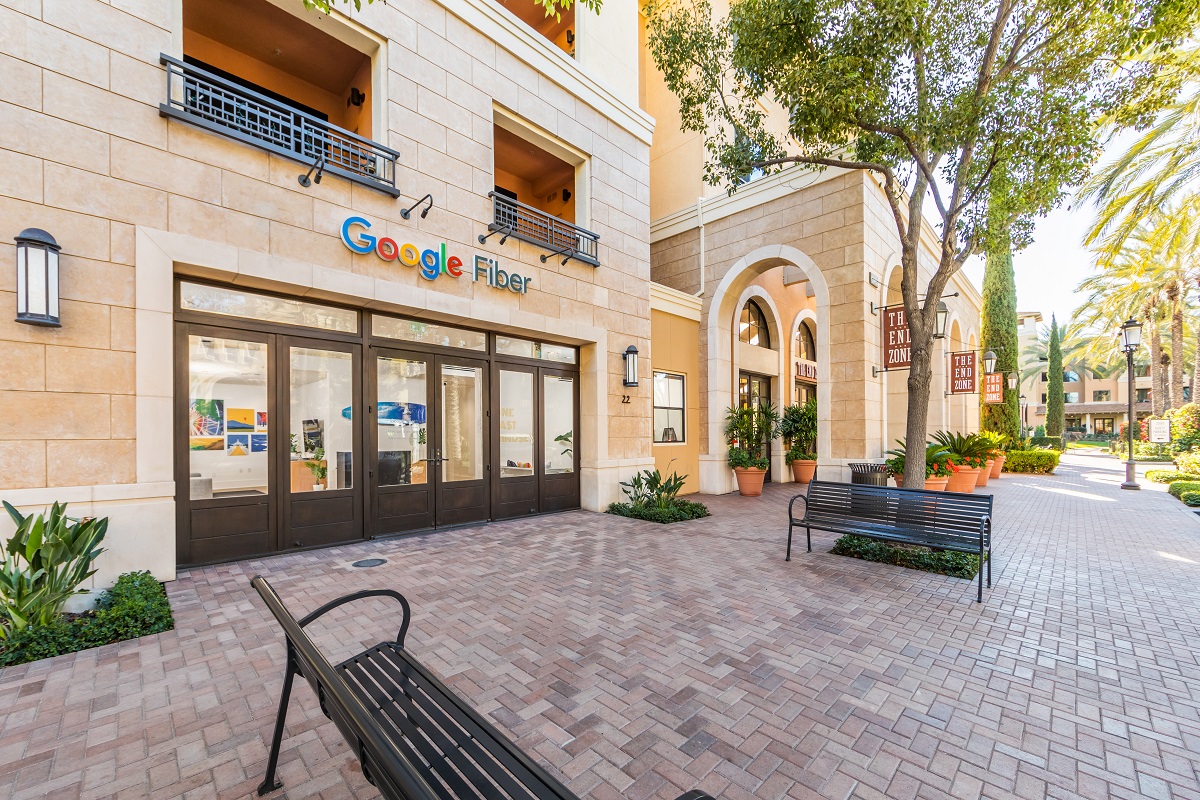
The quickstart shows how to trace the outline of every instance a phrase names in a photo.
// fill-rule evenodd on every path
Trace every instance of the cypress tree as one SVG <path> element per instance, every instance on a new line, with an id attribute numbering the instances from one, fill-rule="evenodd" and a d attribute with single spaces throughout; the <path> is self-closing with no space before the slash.
<path id="1" fill-rule="evenodd" d="M 982 391 L 980 423 L 982 430 L 995 431 L 1016 439 L 1020 435 L 1019 397 L 1021 390 L 1019 381 L 1016 389 L 1008 389 L 1007 375 L 1018 372 L 1019 344 L 1015 281 L 1011 249 L 1006 243 L 1003 247 L 988 253 L 983 281 L 980 348 L 982 352 L 993 351 L 997 356 L 997 371 L 1005 375 L 1003 404 L 982 404 Z"/>
<path id="2" fill-rule="evenodd" d="M 1048 373 L 1046 429 L 1047 436 L 1062 436 L 1065 424 L 1064 401 L 1064 373 L 1060 341 L 1060 333 L 1053 314 L 1048 349 Z"/>

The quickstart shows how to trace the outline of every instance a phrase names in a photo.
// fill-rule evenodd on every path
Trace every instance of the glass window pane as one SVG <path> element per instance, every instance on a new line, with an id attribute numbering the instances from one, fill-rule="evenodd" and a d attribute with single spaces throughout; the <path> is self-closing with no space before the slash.
<path id="1" fill-rule="evenodd" d="M 656 407 L 664 407 L 668 405 L 669 392 L 668 383 L 668 376 L 664 373 L 655 372 L 653 378 L 653 405 Z"/>
<path id="2" fill-rule="evenodd" d="M 298 300 L 259 294 L 239 289 L 202 285 L 183 282 L 181 286 L 181 309 L 260 320 L 266 322 L 300 325 L 325 330 L 353 333 L 358 332 L 358 313 L 353 310 L 321 305 Z"/>
<path id="3" fill-rule="evenodd" d="M 289 356 L 289 375 L 290 397 L 289 438 L 291 446 L 290 489 L 293 493 L 352 488 L 354 437 L 352 422 L 353 404 L 353 358 L 350 353 L 306 348 L 291 348 Z"/>
<path id="4" fill-rule="evenodd" d="M 544 375 L 544 429 L 543 433 L 545 470 L 545 474 L 557 474 L 574 472 L 574 415 L 575 403 L 573 378 L 564 376 Z"/>
<path id="5" fill-rule="evenodd" d="M 534 377 L 532 373 L 500 370 L 500 473 L 502 478 L 511 477 L 529 476 L 534 474 L 534 422 L 533 407 Z"/>
<path id="6" fill-rule="evenodd" d="M 684 381 L 682 376 L 675 375 L 668 378 L 669 396 L 669 400 L 668 405 L 673 408 L 683 408 L 684 404 L 683 393 Z"/>
<path id="7" fill-rule="evenodd" d="M 535 357 L 535 343 L 528 340 L 521 339 L 502 336 L 497 336 L 496 350 L 497 354 L 531 358 Z"/>
<path id="8" fill-rule="evenodd" d="M 188 421 L 190 496 L 193 500 L 266 493 L 268 489 L 267 344 L 206 336 L 189 335 L 189 417 Z"/>
<path id="9" fill-rule="evenodd" d="M 576 351 L 574 347 L 558 345 L 546 343 L 541 343 L 539 346 L 538 358 L 549 361 L 572 364 L 576 363 Z"/>
<path id="10" fill-rule="evenodd" d="M 486 351 L 486 333 L 479 332 L 436 323 L 401 319 L 374 314 L 372 318 L 372 335 L 407 341 L 419 342 L 478 351 Z"/>
<path id="11" fill-rule="evenodd" d="M 482 368 L 444 364 L 441 369 L 442 415 L 442 433 L 441 452 L 442 480 L 449 482 L 479 480 L 483 478 L 484 450 L 483 421 L 484 417 Z"/>
<path id="12" fill-rule="evenodd" d="M 377 475 L 380 486 L 423 484 L 428 482 L 427 458 L 428 446 L 427 417 L 427 367 L 425 362 L 397 358 L 377 357 L 377 383 L 376 414 L 378 425 L 378 462 Z"/>

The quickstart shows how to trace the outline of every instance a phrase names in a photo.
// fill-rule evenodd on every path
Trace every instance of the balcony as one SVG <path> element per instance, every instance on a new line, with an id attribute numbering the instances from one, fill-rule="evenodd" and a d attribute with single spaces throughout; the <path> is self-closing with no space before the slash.
<path id="1" fill-rule="evenodd" d="M 213 132 L 277 154 L 384 192 L 394 197 L 399 196 L 395 181 L 398 152 L 203 69 L 163 54 L 160 59 L 167 73 L 167 100 L 159 106 L 161 115 L 178 119 Z"/>
<path id="2" fill-rule="evenodd" d="M 543 262 L 554 256 L 562 255 L 564 262 L 572 258 L 598 267 L 598 234 L 577 226 L 558 217 L 495 192 L 488 195 L 493 204 L 493 222 L 489 224 L 489 230 L 546 248 L 553 253 L 540 257 Z"/>

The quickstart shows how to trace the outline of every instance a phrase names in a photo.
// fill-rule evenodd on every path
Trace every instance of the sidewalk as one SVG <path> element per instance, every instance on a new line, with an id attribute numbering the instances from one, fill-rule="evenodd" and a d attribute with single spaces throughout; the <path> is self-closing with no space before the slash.
<path id="1" fill-rule="evenodd" d="M 983 490 L 996 493 L 996 568 L 983 605 L 974 604 L 974 583 L 830 555 L 833 536 L 814 531 L 814 551 L 783 562 L 788 486 L 770 486 L 762 498 L 705 497 L 714 517 L 671 527 L 581 512 L 192 570 L 168 587 L 179 628 L 166 634 L 0 672 L 0 797 L 250 797 L 261 778 L 283 671 L 282 638 L 247 583 L 255 573 L 267 576 L 297 615 L 337 595 L 379 584 L 399 588 L 414 605 L 410 649 L 583 797 L 599 800 L 669 798 L 698 787 L 722 798 L 1200 797 L 1200 517 L 1160 491 L 1121 492 L 1122 464 L 1109 458 L 1070 454 L 1055 476 L 1006 476 Z M 320 714 L 311 691 L 300 685 L 293 697 L 280 768 L 285 790 L 270 797 L 376 797 L 333 726 Z M 395 633 L 390 614 L 367 603 L 321 629 L 318 641 L 334 659 Z M 383 567 L 355 570 L 349 563 L 368 556 L 389 559 Z"/>

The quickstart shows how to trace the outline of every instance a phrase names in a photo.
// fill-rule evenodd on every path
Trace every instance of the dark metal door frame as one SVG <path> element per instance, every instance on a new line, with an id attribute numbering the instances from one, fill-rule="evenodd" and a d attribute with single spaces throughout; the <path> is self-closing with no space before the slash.
<path id="1" fill-rule="evenodd" d="M 436 357 L 431 353 L 376 345 L 369 348 L 368 392 L 366 402 L 368 407 L 367 424 L 370 430 L 366 437 L 368 473 L 368 525 L 372 538 L 402 534 L 431 528 L 435 526 L 434 470 L 426 458 L 410 463 L 410 482 L 412 467 L 417 463 L 425 463 L 427 478 L 425 484 L 400 484 L 381 486 L 378 460 L 380 427 L 378 419 L 379 383 L 379 359 L 384 358 L 424 363 L 426 371 L 425 407 L 426 411 L 426 457 L 430 454 L 436 434 L 436 416 L 433 406 L 435 363 Z M 415 495 L 411 514 L 416 522 L 395 531 L 383 522 L 382 508 L 392 495 Z"/>
<path id="2" fill-rule="evenodd" d="M 441 527 L 487 521 L 492 519 L 492 491 L 491 487 L 492 459 L 492 421 L 491 364 L 486 356 L 438 354 L 432 358 L 436 366 L 435 402 L 436 430 L 431 435 L 437 444 L 436 450 L 430 461 L 430 471 L 437 476 L 433 485 L 435 526 Z M 447 420 L 441 392 L 444 369 L 447 365 L 480 369 L 481 402 L 478 410 L 481 414 L 482 434 L 480 438 L 482 478 L 452 482 L 445 480 L 444 465 L 447 459 L 442 451 L 443 427 Z M 474 498 L 476 505 L 452 509 L 451 495 L 462 495 L 455 499 L 462 504 Z"/>

